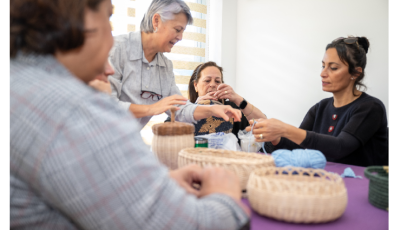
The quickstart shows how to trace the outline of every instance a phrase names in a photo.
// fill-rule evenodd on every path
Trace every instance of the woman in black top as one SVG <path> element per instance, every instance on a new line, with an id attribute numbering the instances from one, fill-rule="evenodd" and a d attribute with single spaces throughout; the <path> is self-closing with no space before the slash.
<path id="1" fill-rule="evenodd" d="M 333 92 L 333 97 L 322 100 L 310 109 L 299 128 L 290 125 L 275 119 L 261 120 L 255 126 L 254 133 L 257 141 L 271 141 L 273 149 L 286 149 L 307 148 L 320 150 L 326 157 L 328 161 L 361 166 L 378 165 L 388 165 L 388 134 L 386 110 L 382 102 L 378 99 L 360 91 L 360 86 L 366 87 L 362 82 L 366 63 L 366 56 L 369 46 L 369 41 L 364 37 L 350 37 L 346 38 L 339 38 L 327 45 L 325 54 L 322 61 L 322 70 L 321 75 L 323 91 Z"/>
<path id="2" fill-rule="evenodd" d="M 231 86 L 224 84 L 223 75 L 223 69 L 214 62 L 206 62 L 196 67 L 189 82 L 188 94 L 190 102 L 195 103 L 204 100 L 212 100 L 222 102 L 226 105 L 229 105 L 233 108 L 241 110 L 242 114 L 241 122 L 234 122 L 232 133 L 238 137 L 238 130 L 244 130 L 249 124 L 248 119 L 266 119 L 266 116 L 257 108 L 235 92 Z"/>

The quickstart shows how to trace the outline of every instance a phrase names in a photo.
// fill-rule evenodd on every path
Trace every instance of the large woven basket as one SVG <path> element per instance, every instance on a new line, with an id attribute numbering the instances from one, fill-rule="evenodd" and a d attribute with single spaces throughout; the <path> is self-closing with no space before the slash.
<path id="1" fill-rule="evenodd" d="M 365 169 L 364 173 L 366 177 L 370 179 L 369 187 L 368 201 L 374 206 L 388 211 L 388 179 L 389 181 L 388 174 L 388 166 L 370 166 Z"/>
<path id="2" fill-rule="evenodd" d="M 330 173 L 320 169 L 309 169 L 297 167 L 271 167 L 255 170 L 251 175 L 247 186 L 248 198 L 253 209 L 260 214 L 269 217 L 282 221 L 298 223 L 321 223 L 331 221 L 340 217 L 344 212 L 346 208 L 348 199 L 347 196 L 347 191 L 342 178 L 338 174 Z"/>
<path id="3" fill-rule="evenodd" d="M 246 189 L 247 182 L 249 178 L 250 173 L 254 170 L 258 168 L 271 166 L 275 166 L 274 160 L 271 156 L 254 153 L 250 153 L 235 151 L 225 150 L 221 149 L 199 148 L 186 148 L 179 152 L 178 161 L 179 167 L 191 164 L 197 164 L 203 167 L 209 166 L 213 166 L 222 167 L 229 170 L 233 172 L 238 176 L 243 190 Z"/>

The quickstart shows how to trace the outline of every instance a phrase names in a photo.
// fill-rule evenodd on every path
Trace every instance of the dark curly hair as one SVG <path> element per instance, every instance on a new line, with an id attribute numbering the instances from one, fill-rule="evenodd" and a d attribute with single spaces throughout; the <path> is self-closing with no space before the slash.
<path id="1" fill-rule="evenodd" d="M 343 39 L 337 39 L 332 42 L 326 46 L 326 51 L 330 48 L 335 48 L 341 61 L 348 65 L 348 70 L 349 74 L 354 75 L 358 75 L 355 81 L 353 88 L 353 95 L 356 96 L 355 91 L 356 89 L 360 90 L 362 88 L 367 89 L 366 85 L 362 83 L 365 75 L 365 69 L 367 61 L 366 53 L 367 53 L 370 45 L 368 39 L 365 37 L 357 37 L 357 43 L 351 44 L 346 44 Z M 357 67 L 362 67 L 362 72 L 357 71 Z M 354 38 L 353 36 L 349 36 L 349 38 Z"/>
<path id="2" fill-rule="evenodd" d="M 215 62 L 211 61 L 209 62 L 203 63 L 196 67 L 190 79 L 188 89 L 189 98 L 190 102 L 195 103 L 198 97 L 198 93 L 195 90 L 194 85 L 195 81 L 197 83 L 199 80 L 201 76 L 201 72 L 206 68 L 210 66 L 213 66 L 218 68 L 221 73 L 221 77 L 222 83 L 224 83 L 223 78 L 223 68 L 217 65 Z"/>
<path id="3" fill-rule="evenodd" d="M 84 11 L 86 7 L 97 11 L 98 5 L 104 0 L 10 0 L 10 58 L 15 57 L 18 52 L 42 54 L 54 54 L 56 50 L 67 51 L 81 46 L 84 42 Z"/>

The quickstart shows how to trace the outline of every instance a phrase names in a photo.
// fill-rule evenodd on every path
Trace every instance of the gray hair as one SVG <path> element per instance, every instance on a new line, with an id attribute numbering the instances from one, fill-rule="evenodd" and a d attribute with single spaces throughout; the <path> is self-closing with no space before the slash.
<path id="1" fill-rule="evenodd" d="M 157 13 L 159 14 L 163 22 L 173 19 L 174 14 L 184 13 L 186 15 L 188 23 L 186 24 L 190 25 L 193 23 L 193 19 L 191 15 L 190 9 L 184 1 L 180 0 L 153 0 L 146 13 L 145 13 L 140 25 L 140 30 L 143 32 L 150 33 L 154 31 L 152 20 L 153 15 Z"/>

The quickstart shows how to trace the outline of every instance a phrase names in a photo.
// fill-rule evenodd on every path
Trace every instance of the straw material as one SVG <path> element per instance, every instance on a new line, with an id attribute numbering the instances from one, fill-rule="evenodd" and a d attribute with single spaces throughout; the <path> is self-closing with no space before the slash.
<path id="1" fill-rule="evenodd" d="M 337 174 L 327 172 L 321 169 L 309 169 L 297 167 L 268 167 L 256 170 L 251 175 L 247 187 L 249 200 L 252 208 L 254 210 L 262 215 L 287 222 L 302 223 L 321 223 L 331 221 L 340 217 L 344 212 L 346 208 L 348 199 L 347 196 L 347 191 L 342 178 Z"/>
<path id="2" fill-rule="evenodd" d="M 152 130 L 155 135 L 164 136 L 173 136 L 189 134 L 193 134 L 194 132 L 194 125 L 186 123 L 180 122 L 165 122 L 167 123 L 156 124 L 152 126 Z"/>
<path id="3" fill-rule="evenodd" d="M 222 167 L 228 170 L 234 172 L 238 176 L 243 190 L 245 189 L 249 178 L 250 173 L 254 170 L 258 168 L 270 166 L 275 166 L 274 160 L 271 156 L 254 153 L 250 153 L 235 151 L 225 150 L 221 149 L 199 148 L 186 148 L 179 152 L 178 163 L 179 167 L 191 164 L 197 164 L 203 167 L 209 166 L 213 166 Z"/>
<path id="4" fill-rule="evenodd" d="M 369 185 L 368 201 L 374 206 L 388 211 L 388 183 L 389 179 L 388 166 L 368 166 L 364 171 L 365 176 L 370 179 Z"/>
<path id="5" fill-rule="evenodd" d="M 159 161 L 165 165 L 172 170 L 178 169 L 178 154 L 181 149 L 187 148 L 194 147 L 195 142 L 194 141 L 194 137 L 193 133 L 188 135 L 163 136 L 154 135 L 152 143 L 152 150 L 154 154 L 158 157 Z"/>

